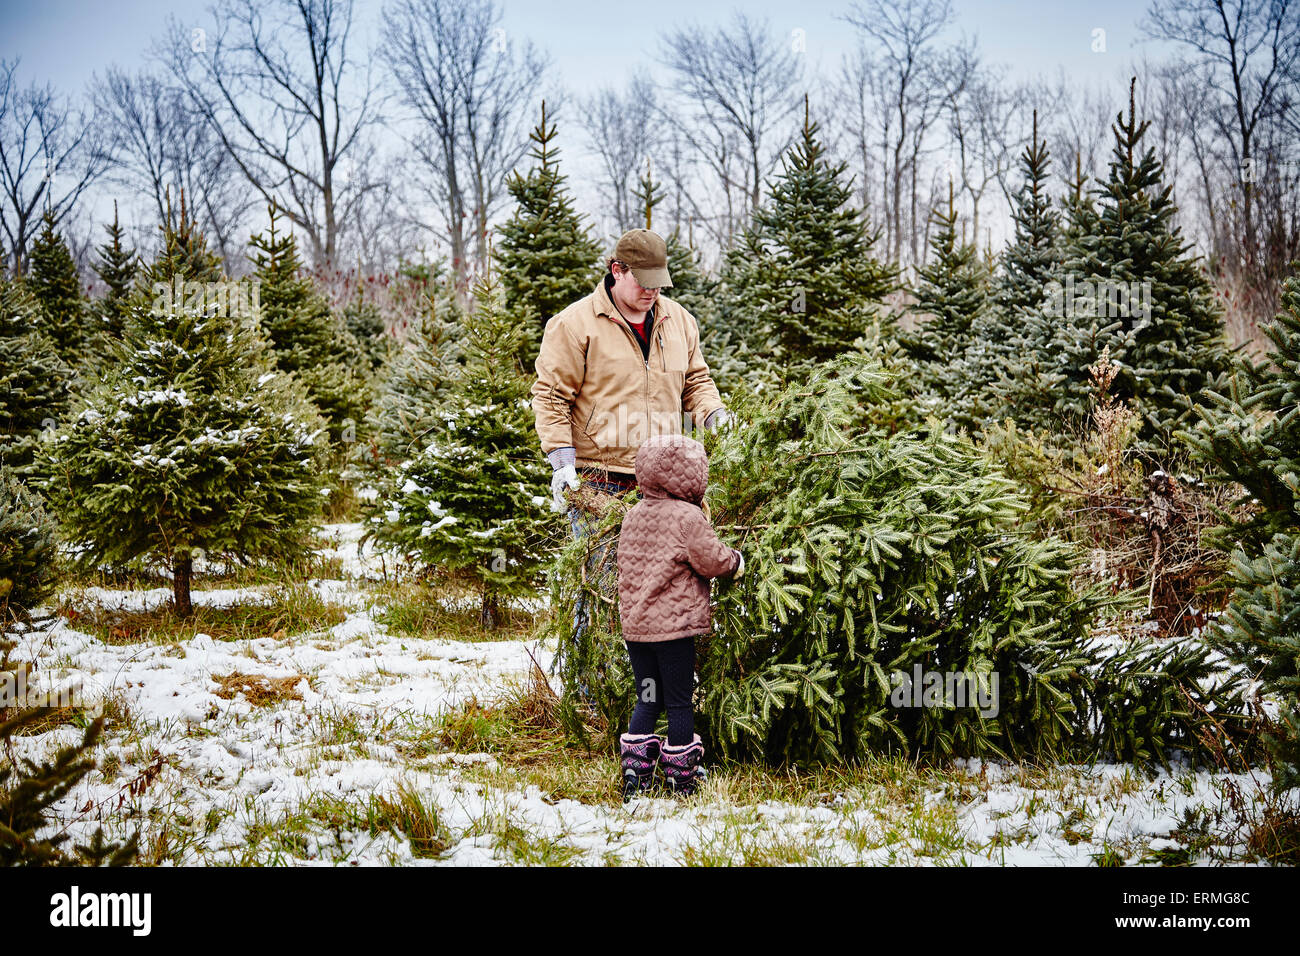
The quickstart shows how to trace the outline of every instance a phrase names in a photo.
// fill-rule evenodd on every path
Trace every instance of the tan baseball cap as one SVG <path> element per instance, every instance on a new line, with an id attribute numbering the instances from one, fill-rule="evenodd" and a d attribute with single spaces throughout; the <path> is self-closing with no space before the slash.
<path id="1" fill-rule="evenodd" d="M 667 267 L 667 248 L 664 239 L 648 229 L 641 228 L 626 232 L 620 237 L 614 251 L 613 258 L 627 264 L 639 284 L 645 288 L 658 288 L 671 287 L 672 283 Z"/>

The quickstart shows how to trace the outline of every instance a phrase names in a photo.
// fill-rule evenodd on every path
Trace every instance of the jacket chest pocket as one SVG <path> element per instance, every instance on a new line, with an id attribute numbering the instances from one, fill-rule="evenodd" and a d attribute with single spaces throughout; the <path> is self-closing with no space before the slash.
<path id="1" fill-rule="evenodd" d="M 661 364 L 662 371 L 684 373 L 687 369 L 688 360 L 686 342 L 680 335 L 674 334 L 677 329 L 671 329 L 662 333 Z"/>

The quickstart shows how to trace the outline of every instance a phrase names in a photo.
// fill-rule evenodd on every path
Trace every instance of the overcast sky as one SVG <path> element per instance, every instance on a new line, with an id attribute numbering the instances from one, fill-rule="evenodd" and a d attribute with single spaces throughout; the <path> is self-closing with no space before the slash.
<path id="1" fill-rule="evenodd" d="M 975 35 L 985 62 L 1004 63 L 1017 78 L 1053 78 L 1061 71 L 1078 82 L 1119 86 L 1130 61 L 1145 54 L 1159 58 L 1164 50 L 1140 39 L 1139 20 L 1146 5 L 1124 0 L 1094 0 L 1089 4 L 1024 0 L 956 0 L 954 34 Z M 19 80 L 52 83 L 61 93 L 80 94 L 95 74 L 114 64 L 130 70 L 143 65 L 152 39 L 161 34 L 169 13 L 192 29 L 205 29 L 213 23 L 205 0 L 0 0 L 0 59 L 20 59 Z M 620 85 L 640 66 L 657 76 L 662 37 L 678 26 L 721 24 L 737 5 L 706 0 L 662 0 L 641 5 L 575 0 L 532 2 L 505 0 L 503 26 L 512 37 L 527 38 L 551 57 L 552 75 L 572 93 L 582 95 L 609 84 Z M 850 2 L 759 0 L 742 5 L 751 17 L 766 18 L 773 30 L 793 39 L 801 29 L 810 72 L 830 75 L 854 41 L 854 30 L 836 18 L 850 9 Z M 571 111 L 561 114 L 561 143 L 581 208 L 593 214 L 598 200 L 589 185 L 591 160 Z M 366 50 L 377 29 L 382 0 L 357 0 L 358 50 Z M 1104 30 L 1105 52 L 1094 52 L 1098 30 Z M 95 206 L 95 218 L 101 218 L 104 200 L 100 195 Z"/>

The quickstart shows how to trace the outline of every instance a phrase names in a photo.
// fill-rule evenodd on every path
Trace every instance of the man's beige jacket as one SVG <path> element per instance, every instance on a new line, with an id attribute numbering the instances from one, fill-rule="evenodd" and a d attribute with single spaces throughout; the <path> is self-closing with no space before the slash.
<path id="1" fill-rule="evenodd" d="M 657 300 L 648 361 L 644 356 L 634 333 L 609 297 L 602 279 L 591 294 L 564 309 L 547 322 L 536 366 L 537 379 L 531 391 L 536 427 L 544 454 L 563 446 L 574 446 L 577 466 L 633 474 L 637 449 L 652 434 L 682 434 L 687 414 L 700 427 L 723 404 L 699 348 L 699 330 L 694 316 L 682 306 L 661 294 Z"/>

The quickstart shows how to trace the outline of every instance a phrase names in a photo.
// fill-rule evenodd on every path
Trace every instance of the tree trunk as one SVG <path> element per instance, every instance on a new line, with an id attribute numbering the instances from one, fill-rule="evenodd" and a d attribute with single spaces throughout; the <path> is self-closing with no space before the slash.
<path id="1" fill-rule="evenodd" d="M 497 626 L 497 602 L 495 592 L 485 587 L 482 598 L 479 622 L 481 627 L 486 630 L 495 630 Z"/>
<path id="2" fill-rule="evenodd" d="M 192 564 L 192 555 L 187 552 L 182 556 L 178 555 L 173 558 L 173 602 L 176 613 L 183 618 L 192 615 L 191 590 Z"/>

